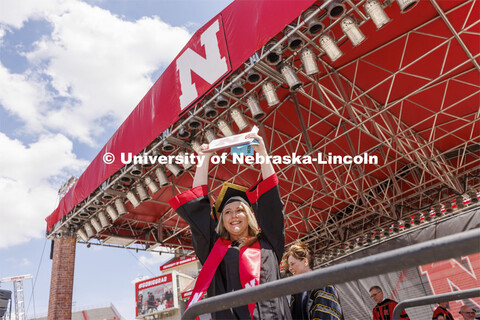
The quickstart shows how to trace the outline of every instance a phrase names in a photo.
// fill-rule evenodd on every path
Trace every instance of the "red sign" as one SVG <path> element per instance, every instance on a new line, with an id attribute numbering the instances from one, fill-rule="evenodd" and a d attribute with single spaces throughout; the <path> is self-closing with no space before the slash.
<path id="1" fill-rule="evenodd" d="M 162 271 L 171 268 L 176 267 L 180 265 L 186 264 L 191 262 L 199 260 L 195 257 L 191 257 L 189 258 L 188 258 L 170 263 L 165 265 L 160 266 L 160 270 Z"/>
<path id="2" fill-rule="evenodd" d="M 188 299 L 191 295 L 193 291 L 194 290 L 190 290 L 188 291 L 182 292 L 181 294 L 181 298 L 184 299 Z"/>
<path id="3" fill-rule="evenodd" d="M 427 277 L 430 286 L 433 294 L 438 294 L 476 288 L 480 287 L 480 254 L 474 254 L 457 259 L 451 259 L 420 266 L 419 268 L 421 273 Z M 464 304 L 463 300 L 450 302 L 450 306 L 452 314 L 457 314 L 460 308 Z M 470 303 L 480 309 L 480 297 L 468 299 Z"/>
<path id="4" fill-rule="evenodd" d="M 173 304 L 175 303 L 173 294 L 174 290 L 172 279 L 172 274 L 169 274 L 138 282 L 135 284 L 136 292 L 136 316 L 159 312 L 176 306 Z"/>

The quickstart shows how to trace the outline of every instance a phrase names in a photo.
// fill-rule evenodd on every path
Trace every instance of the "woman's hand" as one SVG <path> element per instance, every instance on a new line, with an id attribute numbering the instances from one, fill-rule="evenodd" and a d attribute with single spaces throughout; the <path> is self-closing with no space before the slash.
<path id="1" fill-rule="evenodd" d="M 252 138 L 258 141 L 258 144 L 252 144 L 254 151 L 263 156 L 267 156 L 268 153 L 267 152 L 264 142 L 263 138 L 257 133 L 253 133 L 253 132 L 246 135 L 246 139 L 252 139 Z"/>
<path id="2" fill-rule="evenodd" d="M 266 148 L 263 138 L 257 133 L 251 133 L 247 134 L 246 137 L 248 139 L 252 138 L 257 140 L 259 144 L 253 144 L 252 146 L 255 151 L 256 152 L 261 156 L 266 157 L 267 159 L 268 155 Z M 261 167 L 262 177 L 264 180 L 271 176 L 271 175 L 275 173 L 273 166 L 270 161 L 264 161 L 261 163 Z"/>
<path id="3" fill-rule="evenodd" d="M 200 157 L 204 157 L 203 165 L 207 165 L 207 168 L 210 161 L 210 159 L 213 154 L 213 152 L 203 152 L 204 150 L 208 150 L 209 148 L 209 144 L 203 144 L 200 146 L 200 150 L 202 150 L 198 152 L 198 156 Z"/>
<path id="4" fill-rule="evenodd" d="M 204 157 L 203 162 L 199 162 L 199 164 L 197 165 L 195 173 L 192 187 L 196 187 L 202 185 L 207 185 L 208 183 L 208 170 L 210 162 L 210 157 L 212 156 L 213 152 L 203 152 L 203 150 L 207 150 L 210 146 L 207 144 L 202 144 L 200 148 L 201 150 L 198 154 L 199 157 Z"/>

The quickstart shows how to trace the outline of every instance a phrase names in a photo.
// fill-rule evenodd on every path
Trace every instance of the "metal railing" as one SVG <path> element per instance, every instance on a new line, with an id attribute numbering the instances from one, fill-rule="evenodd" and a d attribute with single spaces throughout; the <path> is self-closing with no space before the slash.
<path id="1" fill-rule="evenodd" d="M 466 290 L 435 295 L 426 296 L 417 298 L 410 299 L 400 302 L 394 309 L 392 317 L 393 317 L 393 320 L 400 320 L 400 315 L 402 311 L 406 308 L 443 302 L 464 299 L 469 298 L 476 297 L 480 296 L 480 288 Z"/>
<path id="2" fill-rule="evenodd" d="M 269 300 L 281 296 L 285 296 L 333 284 L 338 284 L 350 281 L 405 269 L 424 264 L 440 261 L 454 257 L 472 254 L 480 251 L 480 233 L 478 228 L 468 231 L 417 244 L 328 267 L 296 276 L 262 284 L 257 286 L 211 297 L 196 303 L 186 310 L 182 317 L 183 320 L 194 319 L 199 315 L 205 314 L 240 306 L 259 301 Z"/>

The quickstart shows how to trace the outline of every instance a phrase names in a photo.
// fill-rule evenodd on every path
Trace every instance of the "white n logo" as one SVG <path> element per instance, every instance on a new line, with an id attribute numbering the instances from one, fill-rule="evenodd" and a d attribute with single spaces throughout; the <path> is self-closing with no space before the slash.
<path id="1" fill-rule="evenodd" d="M 255 279 L 252 279 L 250 282 L 245 284 L 245 288 L 254 287 L 255 285 Z"/>
<path id="2" fill-rule="evenodd" d="M 191 299 L 189 306 L 190 306 L 197 302 L 201 299 L 203 293 L 201 292 L 197 292 L 199 293 L 195 293 L 193 297 Z"/>
<path id="3" fill-rule="evenodd" d="M 188 47 L 183 54 L 177 59 L 176 64 L 179 74 L 182 93 L 180 97 L 180 106 L 182 111 L 186 107 L 199 96 L 196 86 L 192 81 L 191 72 L 194 71 L 207 82 L 211 84 L 218 80 L 222 75 L 228 71 L 228 68 L 225 57 L 221 58 L 218 41 L 216 35 L 219 30 L 219 22 L 217 19 L 209 28 L 204 31 L 200 38 L 201 43 L 205 48 L 206 59 L 204 58 Z"/>

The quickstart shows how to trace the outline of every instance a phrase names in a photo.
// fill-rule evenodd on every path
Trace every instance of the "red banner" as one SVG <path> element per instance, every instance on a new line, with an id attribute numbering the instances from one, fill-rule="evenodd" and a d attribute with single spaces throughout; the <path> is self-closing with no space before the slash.
<path id="1" fill-rule="evenodd" d="M 268 41 L 312 4 L 314 0 L 285 1 L 281 0 L 263 1 L 247 1 L 237 0 L 230 5 L 195 33 L 189 42 L 176 58 L 167 68 L 125 121 L 101 150 L 76 183 L 68 192 L 51 215 L 46 218 L 47 231 L 51 231 L 56 223 L 79 203 L 85 199 L 108 178 L 120 169 L 123 165 L 120 159 L 121 152 L 137 154 L 161 134 L 206 93 L 233 70 L 237 69 Z M 110 164 L 104 164 L 104 156 L 107 152 L 114 156 L 114 161 Z"/>
<path id="2" fill-rule="evenodd" d="M 135 283 L 136 301 L 136 316 L 162 311 L 170 308 L 175 307 L 174 290 L 174 286 L 172 280 L 172 274 L 165 275 Z"/>

